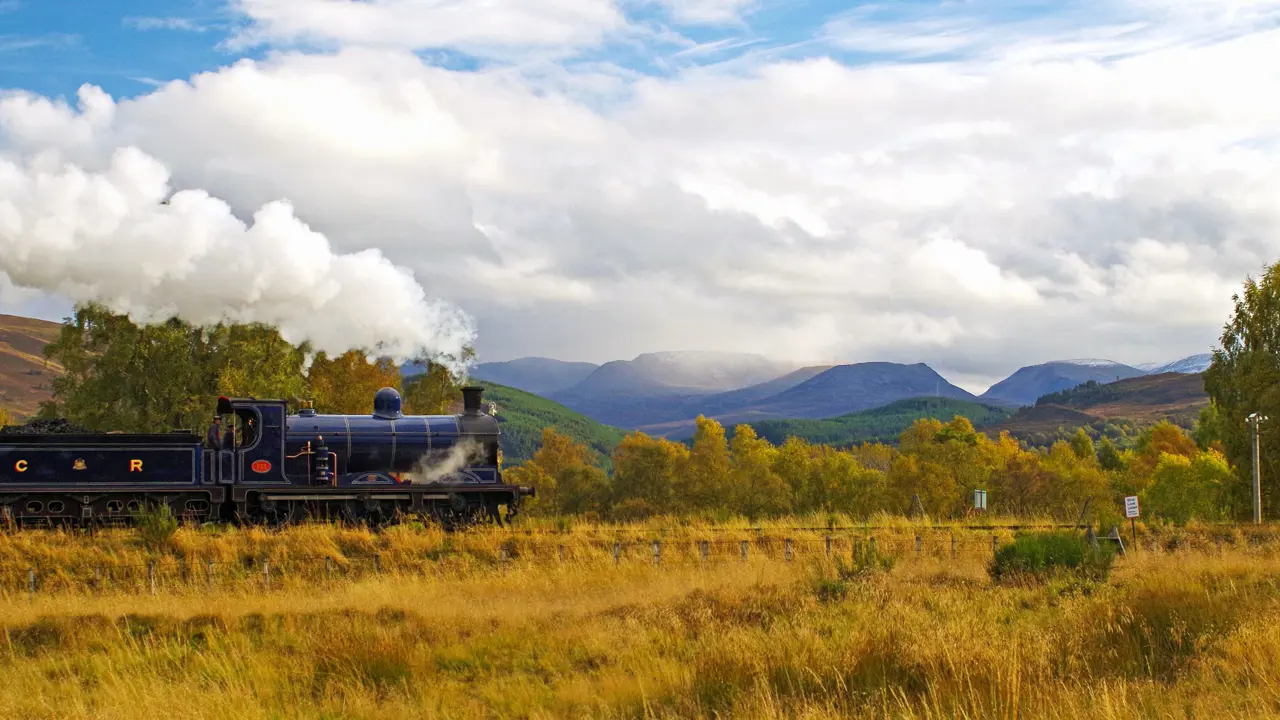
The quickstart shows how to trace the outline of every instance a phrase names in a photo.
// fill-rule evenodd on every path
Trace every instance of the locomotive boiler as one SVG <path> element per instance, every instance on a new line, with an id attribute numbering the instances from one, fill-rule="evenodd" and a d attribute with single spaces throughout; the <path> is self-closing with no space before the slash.
<path id="1" fill-rule="evenodd" d="M 91 524 L 132 519 L 147 505 L 167 505 L 174 514 L 195 519 L 277 523 L 314 518 L 383 522 L 406 516 L 429 518 L 453 527 L 514 515 L 535 489 L 504 484 L 501 471 L 498 420 L 481 412 L 482 387 L 463 388 L 464 412 L 452 415 L 404 416 L 399 393 L 388 387 L 377 392 L 371 415 L 320 415 L 308 406 L 291 415 L 284 400 L 218 397 L 216 416 L 204 439 L 187 431 L 162 434 L 58 433 L 0 433 L 0 514 L 19 522 Z"/>

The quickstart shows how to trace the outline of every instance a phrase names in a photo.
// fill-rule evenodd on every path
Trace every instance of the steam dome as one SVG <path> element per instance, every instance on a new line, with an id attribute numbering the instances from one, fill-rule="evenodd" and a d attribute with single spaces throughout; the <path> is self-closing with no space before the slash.
<path id="1" fill-rule="evenodd" d="M 398 391 L 390 387 L 384 387 L 375 393 L 373 416 L 382 419 L 398 419 L 403 417 L 401 410 L 401 397 Z"/>

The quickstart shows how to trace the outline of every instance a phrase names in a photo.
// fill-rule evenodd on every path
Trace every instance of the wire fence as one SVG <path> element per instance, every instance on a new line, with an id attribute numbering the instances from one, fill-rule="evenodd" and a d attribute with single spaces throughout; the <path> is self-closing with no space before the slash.
<path id="1" fill-rule="evenodd" d="M 868 552 L 898 559 L 929 559 L 942 562 L 992 558 L 1007 540 L 997 535 L 942 536 L 917 533 L 913 536 L 878 537 L 874 535 L 759 536 L 734 539 L 716 537 L 688 540 L 618 538 L 612 540 L 579 538 L 567 543 L 509 539 L 497 547 L 454 546 L 446 539 L 440 547 L 425 551 L 390 550 L 384 553 L 286 557 L 247 556 L 231 561 L 162 554 L 141 563 L 64 567 L 0 567 L 0 599 L 11 600 L 43 594 L 70 594 L 190 592 L 222 590 L 262 592 L 307 586 L 323 586 L 384 576 L 451 576 L 528 566 L 592 565 L 597 567 L 709 565 L 713 563 L 788 562 L 811 558 L 852 559 Z M 1098 542 L 1115 542 L 1123 552 L 1127 538 L 1098 537 Z"/>

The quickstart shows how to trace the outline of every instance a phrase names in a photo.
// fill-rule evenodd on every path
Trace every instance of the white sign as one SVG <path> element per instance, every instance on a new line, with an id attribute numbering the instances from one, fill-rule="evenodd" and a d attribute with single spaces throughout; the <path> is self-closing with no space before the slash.
<path id="1" fill-rule="evenodd" d="M 986 494 L 987 494 L 985 490 L 974 490 L 974 508 L 980 510 L 985 510 L 987 507 Z"/>
<path id="2" fill-rule="evenodd" d="M 1139 509 L 1138 496 L 1127 496 L 1125 499 L 1125 506 L 1126 518 L 1137 518 L 1140 514 Z"/>

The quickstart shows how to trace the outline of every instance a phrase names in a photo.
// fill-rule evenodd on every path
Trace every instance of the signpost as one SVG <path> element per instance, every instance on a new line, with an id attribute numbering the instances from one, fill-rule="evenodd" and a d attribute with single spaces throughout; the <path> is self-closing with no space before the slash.
<path id="1" fill-rule="evenodd" d="M 984 490 L 974 490 L 974 509 L 980 511 L 985 511 L 987 508 L 987 492 Z"/>
<path id="2" fill-rule="evenodd" d="M 1131 529 L 1134 547 L 1136 548 L 1136 519 L 1140 514 L 1138 496 L 1126 496 L 1125 501 L 1125 516 L 1131 520 Z"/>

